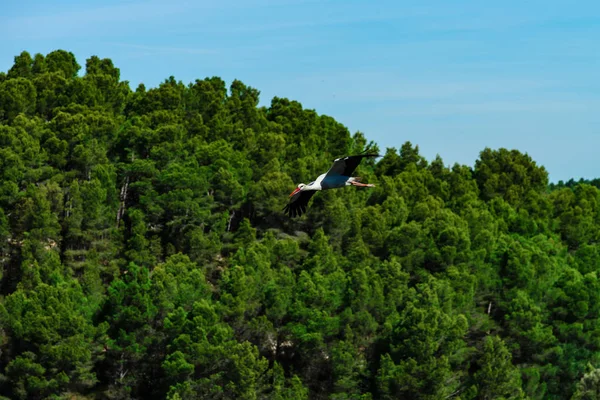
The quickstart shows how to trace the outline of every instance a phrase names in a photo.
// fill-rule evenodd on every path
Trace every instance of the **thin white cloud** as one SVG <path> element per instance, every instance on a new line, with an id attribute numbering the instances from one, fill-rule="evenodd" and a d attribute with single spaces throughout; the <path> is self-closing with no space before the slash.
<path id="1" fill-rule="evenodd" d="M 383 110 L 379 110 L 385 115 L 391 117 L 430 117 L 454 115 L 502 114 L 537 113 L 550 113 L 554 114 L 563 113 L 590 113 L 594 112 L 600 108 L 600 101 L 578 101 L 551 100 L 537 99 L 539 100 L 518 101 L 485 101 L 468 103 L 460 103 L 454 104 L 450 103 L 416 107 L 404 107 L 400 106 Z"/>
<path id="2" fill-rule="evenodd" d="M 107 42 L 108 45 L 122 47 L 141 51 L 137 54 L 146 55 L 157 55 L 178 54 L 209 55 L 218 54 L 220 50 L 209 48 L 197 48 L 189 47 L 167 46 L 142 45 L 133 43 L 115 42 Z"/>
<path id="3" fill-rule="evenodd" d="M 497 80 L 492 81 L 441 82 L 435 83 L 420 83 L 391 81 L 387 86 L 378 90 L 372 90 L 353 92 L 349 89 L 338 94 L 344 98 L 348 97 L 358 99 L 362 101 L 383 101 L 406 100 L 444 100 L 476 96 L 493 96 L 523 93 L 551 87 L 552 82 L 521 80 Z"/>
<path id="4" fill-rule="evenodd" d="M 79 5 L 74 6 L 68 9 L 60 9 L 50 13 L 37 15 L 33 14 L 3 20 L 0 31 L 12 39 L 42 38 L 44 39 L 66 37 L 73 35 L 85 35 L 95 33 L 99 28 L 108 33 L 118 31 L 133 23 L 149 23 L 159 21 L 169 16 L 184 13 L 190 9 L 190 3 L 173 1 L 168 3 L 157 1 L 148 1 L 146 2 L 129 2 L 120 4 L 89 8 Z"/>
<path id="5" fill-rule="evenodd" d="M 422 17 L 430 15 L 432 9 L 420 6 L 410 7 L 392 6 L 390 2 L 385 1 L 372 3 L 364 2 L 346 2 L 342 4 L 338 1 L 324 0 L 312 0 L 283 2 L 266 0 L 252 3 L 239 3 L 234 1 L 231 7 L 225 8 L 227 14 L 216 14 L 220 18 L 218 23 L 201 24 L 190 29 L 195 32 L 211 33 L 238 34 L 268 33 L 275 32 L 279 34 L 286 31 L 295 30 L 301 30 L 306 33 L 315 28 L 371 22 L 379 22 L 396 20 L 403 23 Z"/>
<path id="6" fill-rule="evenodd" d="M 528 78 L 484 78 L 456 81 L 441 80 L 438 76 L 437 80 L 407 79 L 398 73 L 373 69 L 360 71 L 340 71 L 334 74 L 328 73 L 296 77 L 295 82 L 298 87 L 313 87 L 333 91 L 335 90 L 336 96 L 349 102 L 377 102 L 406 101 L 415 100 L 419 101 L 430 100 L 428 101 L 463 99 L 483 96 L 487 98 L 514 95 L 528 95 L 562 88 L 563 83 L 557 80 Z"/>

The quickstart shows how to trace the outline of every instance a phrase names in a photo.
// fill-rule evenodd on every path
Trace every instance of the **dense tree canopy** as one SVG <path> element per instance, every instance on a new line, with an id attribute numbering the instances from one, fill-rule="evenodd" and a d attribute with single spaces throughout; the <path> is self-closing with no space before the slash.
<path id="1" fill-rule="evenodd" d="M 22 52 L 7 73 L 0 73 L 0 397 L 14 399 L 124 399 L 128 398 L 209 399 L 593 399 L 600 394 L 600 198 L 598 180 L 549 184 L 546 170 L 518 150 L 484 148 L 474 166 L 446 166 L 440 157 L 428 162 L 411 142 L 387 150 L 379 161 L 365 160 L 356 173 L 378 186 L 372 189 L 350 188 L 319 193 L 303 218 L 291 220 L 281 212 L 295 183 L 311 181 L 340 156 L 378 148 L 359 132 L 351 135 L 343 125 L 292 100 L 275 97 L 267 108 L 259 106 L 259 91 L 235 79 L 229 86 L 216 76 L 185 84 L 171 76 L 154 89 L 140 85 L 134 92 L 110 60 L 92 56 L 83 69 L 70 51 L 58 50 L 45 55 Z"/>

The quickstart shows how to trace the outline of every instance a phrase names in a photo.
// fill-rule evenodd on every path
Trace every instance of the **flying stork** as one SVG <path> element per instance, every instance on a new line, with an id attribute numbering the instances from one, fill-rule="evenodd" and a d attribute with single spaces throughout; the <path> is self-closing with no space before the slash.
<path id="1" fill-rule="evenodd" d="M 374 187 L 374 184 L 365 184 L 360 182 L 361 177 L 353 177 L 351 176 L 364 157 L 381 157 L 377 154 L 361 154 L 335 159 L 329 170 L 325 173 L 318 176 L 316 180 L 308 184 L 300 183 L 294 191 L 289 195 L 290 199 L 283 211 L 291 217 L 300 216 L 306 212 L 306 208 L 309 201 L 316 191 L 339 188 L 346 186 L 369 187 Z"/>

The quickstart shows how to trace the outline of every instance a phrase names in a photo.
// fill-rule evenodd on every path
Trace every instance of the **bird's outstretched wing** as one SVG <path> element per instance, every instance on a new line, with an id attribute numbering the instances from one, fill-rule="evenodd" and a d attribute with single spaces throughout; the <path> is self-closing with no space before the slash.
<path id="1" fill-rule="evenodd" d="M 346 176 L 351 176 L 364 157 L 381 157 L 377 154 L 361 154 L 359 155 L 347 156 L 334 160 L 333 164 L 327 172 L 325 176 L 333 176 L 337 175 Z"/>
<path id="2" fill-rule="evenodd" d="M 308 190 L 306 191 L 301 191 L 297 193 L 291 197 L 288 203 L 284 208 L 284 212 L 288 214 L 289 217 L 293 217 L 300 216 L 306 212 L 306 208 L 308 203 L 310 199 L 316 192 L 312 190 Z"/>

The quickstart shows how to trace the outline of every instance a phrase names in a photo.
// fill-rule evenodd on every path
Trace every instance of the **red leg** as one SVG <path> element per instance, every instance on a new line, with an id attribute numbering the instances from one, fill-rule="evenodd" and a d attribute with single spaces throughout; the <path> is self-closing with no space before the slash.
<path id="1" fill-rule="evenodd" d="M 366 184 L 354 181 L 352 181 L 351 184 L 358 187 L 375 187 L 375 185 L 373 184 Z"/>

